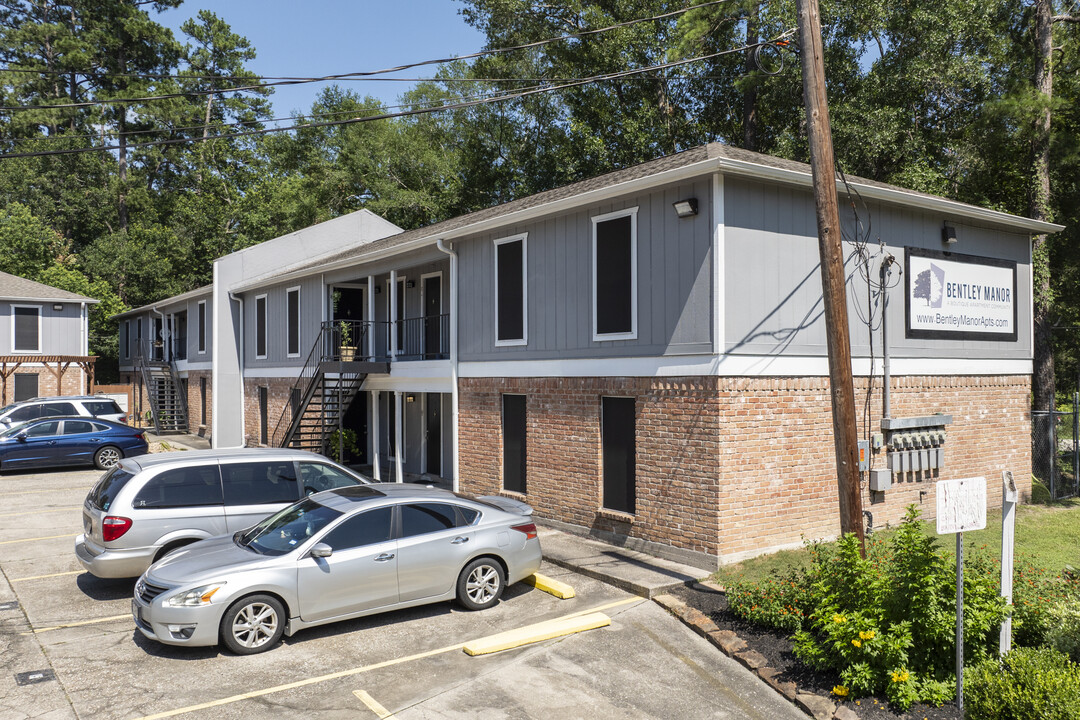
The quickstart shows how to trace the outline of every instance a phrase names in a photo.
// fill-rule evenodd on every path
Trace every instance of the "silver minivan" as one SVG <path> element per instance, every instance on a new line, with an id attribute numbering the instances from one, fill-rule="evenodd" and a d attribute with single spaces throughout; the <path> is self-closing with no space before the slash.
<path id="1" fill-rule="evenodd" d="M 76 538 L 75 550 L 78 561 L 89 573 L 102 578 L 139 577 L 153 562 L 194 541 L 243 530 L 303 497 L 324 490 L 370 483 L 369 479 L 316 454 L 300 450 L 260 448 L 159 453 L 125 459 L 101 477 L 85 499 L 83 510 L 83 534 Z"/>

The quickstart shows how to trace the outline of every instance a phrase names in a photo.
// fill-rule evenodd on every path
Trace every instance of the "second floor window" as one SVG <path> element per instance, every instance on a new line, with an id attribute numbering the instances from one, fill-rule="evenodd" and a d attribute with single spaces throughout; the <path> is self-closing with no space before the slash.
<path id="1" fill-rule="evenodd" d="M 287 354 L 290 356 L 299 356 L 300 352 L 300 287 L 290 288 L 287 292 Z"/>
<path id="2" fill-rule="evenodd" d="M 496 343 L 500 345 L 519 345 L 527 343 L 527 307 L 526 244 L 527 237 L 525 234 L 495 241 L 496 322 Z"/>
<path id="3" fill-rule="evenodd" d="M 201 300 L 198 304 L 198 353 L 206 353 L 206 302 Z"/>
<path id="4" fill-rule="evenodd" d="M 17 352 L 40 352 L 40 317 L 41 311 L 39 307 L 13 306 L 14 323 L 13 338 L 13 350 Z"/>
<path id="5" fill-rule="evenodd" d="M 256 357 L 264 360 L 267 356 L 267 322 L 266 299 L 266 295 L 260 295 L 256 299 L 255 322 L 256 326 L 255 330 L 256 340 Z"/>
<path id="6" fill-rule="evenodd" d="M 593 341 L 628 339 L 635 339 L 637 332 L 636 322 L 637 306 L 636 218 L 637 207 L 593 218 Z"/>

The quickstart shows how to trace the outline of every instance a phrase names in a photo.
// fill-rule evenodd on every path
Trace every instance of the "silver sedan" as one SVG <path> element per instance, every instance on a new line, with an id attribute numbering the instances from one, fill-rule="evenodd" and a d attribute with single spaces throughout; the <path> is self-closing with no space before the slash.
<path id="1" fill-rule="evenodd" d="M 291 635 L 304 628 L 385 611 L 455 599 L 468 609 L 481 610 L 497 603 L 505 587 L 536 572 L 541 564 L 541 550 L 530 506 L 504 497 L 472 498 L 424 486 L 388 484 L 337 488 L 302 499 L 245 531 L 197 542 L 173 553 L 151 566 L 137 582 L 131 608 L 138 628 L 147 637 L 170 645 L 205 646 L 223 643 L 237 654 L 252 654 L 271 649 L 284 634 Z"/>

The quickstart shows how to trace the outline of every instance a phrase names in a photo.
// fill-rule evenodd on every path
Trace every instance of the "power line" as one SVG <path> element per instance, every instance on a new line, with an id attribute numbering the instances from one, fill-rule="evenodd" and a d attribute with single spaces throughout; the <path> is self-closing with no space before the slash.
<path id="1" fill-rule="evenodd" d="M 248 132 L 230 133 L 204 137 L 179 138 L 124 145 L 126 151 L 147 147 L 255 136 L 284 131 L 346 125 L 372 121 L 429 114 L 435 112 L 464 109 L 476 106 L 528 97 L 533 95 L 567 89 L 601 81 L 636 75 L 640 73 L 673 68 L 700 61 L 744 51 L 751 48 L 775 42 L 779 38 L 792 34 L 795 30 L 790 30 L 772 40 L 669 63 L 595 76 L 559 85 L 535 88 L 499 96 L 472 100 L 427 108 L 421 108 L 394 113 L 383 113 L 371 116 L 362 116 L 344 120 L 302 124 L 275 128 L 265 128 Z M 97 147 L 0 154 L 0 159 L 76 154 L 91 152 L 120 150 L 119 144 Z"/>
<path id="2" fill-rule="evenodd" d="M 653 16 L 631 20 L 604 27 L 502 48 L 484 50 L 461 56 L 421 61 L 373 71 L 367 71 L 330 75 L 314 78 L 285 79 L 221 89 L 208 89 L 133 98 L 116 98 L 76 103 L 62 103 L 50 105 L 0 106 L 0 111 L 35 110 L 48 110 L 92 107 L 100 105 L 144 103 L 155 100 L 194 97 L 235 92 L 247 92 L 269 87 L 315 83 L 358 78 L 393 73 L 412 68 L 472 59 L 538 47 L 561 41 L 578 39 L 643 23 L 665 19 L 697 9 L 728 2 L 732 0 L 710 0 L 700 4 Z M 187 76 L 168 74 L 157 78 L 183 80 Z M 46 71 L 69 75 L 71 71 Z"/>

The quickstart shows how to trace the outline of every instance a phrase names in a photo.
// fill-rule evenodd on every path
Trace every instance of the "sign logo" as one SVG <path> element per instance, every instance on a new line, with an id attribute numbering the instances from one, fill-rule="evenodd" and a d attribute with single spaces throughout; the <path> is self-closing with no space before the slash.
<path id="1" fill-rule="evenodd" d="M 906 248 L 906 336 L 910 338 L 1017 341 L 1016 262 L 912 248 Z"/>

